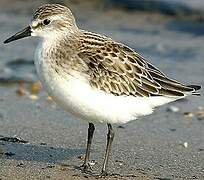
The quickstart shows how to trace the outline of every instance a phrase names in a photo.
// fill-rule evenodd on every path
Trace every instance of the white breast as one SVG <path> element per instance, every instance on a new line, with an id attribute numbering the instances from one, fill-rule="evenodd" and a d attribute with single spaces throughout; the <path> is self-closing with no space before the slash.
<path id="1" fill-rule="evenodd" d="M 35 62 L 37 69 L 38 74 L 41 81 L 43 85 L 56 102 L 67 111 L 73 115 L 79 118 L 86 120 L 90 122 L 115 123 L 125 123 L 136 119 L 140 116 L 151 114 L 153 111 L 154 107 L 162 105 L 168 103 L 177 99 L 178 98 L 160 97 L 145 97 L 123 96 L 117 96 L 103 92 L 104 91 L 94 89 L 90 86 L 87 80 L 81 76 L 75 77 L 67 74 L 62 77 L 49 67 L 49 63 L 45 63 L 47 62 L 42 57 L 41 51 L 37 51 L 37 54 Z"/>

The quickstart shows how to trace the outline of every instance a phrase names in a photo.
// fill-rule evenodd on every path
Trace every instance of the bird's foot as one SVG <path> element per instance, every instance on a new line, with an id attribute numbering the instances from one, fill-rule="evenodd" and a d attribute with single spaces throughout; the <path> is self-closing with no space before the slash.
<path id="1" fill-rule="evenodd" d="M 92 169 L 89 163 L 84 163 L 84 164 L 80 166 L 81 171 L 84 173 L 88 174 L 92 174 Z"/>
<path id="2" fill-rule="evenodd" d="M 108 176 L 108 175 L 107 171 L 102 171 L 100 175 L 98 176 L 101 178 Z"/>

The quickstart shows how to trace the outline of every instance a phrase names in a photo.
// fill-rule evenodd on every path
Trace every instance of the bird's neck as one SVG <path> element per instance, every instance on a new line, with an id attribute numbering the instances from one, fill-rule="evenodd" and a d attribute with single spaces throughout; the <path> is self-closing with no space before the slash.
<path id="1" fill-rule="evenodd" d="M 62 71 L 67 73 L 70 74 L 73 72 L 81 72 L 86 71 L 86 65 L 83 61 L 78 58 L 76 58 L 78 49 L 80 48 L 80 44 L 76 34 L 73 35 L 75 36 L 71 36 L 66 34 L 61 35 L 51 38 L 47 39 L 43 39 L 40 44 L 37 51 L 38 51 L 37 54 L 36 58 L 38 62 L 35 64 L 39 64 L 39 61 L 47 67 L 51 68 L 55 68 L 55 72 L 56 71 L 60 74 Z"/>
<path id="2" fill-rule="evenodd" d="M 66 46 L 71 45 L 76 42 L 81 33 L 82 32 L 78 29 L 70 30 L 66 29 L 62 31 L 55 31 L 49 34 L 43 38 L 42 39 L 42 43 L 43 47 L 45 47 L 49 49 L 53 49 L 60 48 L 63 46 Z"/>

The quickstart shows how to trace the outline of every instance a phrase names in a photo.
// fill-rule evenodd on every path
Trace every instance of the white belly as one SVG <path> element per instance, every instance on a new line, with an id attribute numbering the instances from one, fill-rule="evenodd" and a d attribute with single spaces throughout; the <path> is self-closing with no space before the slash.
<path id="1" fill-rule="evenodd" d="M 93 89 L 85 80 L 81 79 L 81 80 L 77 79 L 72 76 L 68 75 L 66 79 L 61 77 L 54 71 L 47 72 L 46 69 L 38 69 L 40 78 L 42 83 L 48 92 L 58 104 L 71 114 L 79 118 L 86 120 L 90 122 L 115 123 L 125 123 L 137 119 L 137 117 L 150 114 L 153 112 L 153 108 L 175 100 L 175 98 L 157 97 L 144 97 L 122 96 L 117 96 L 106 93 L 102 91 Z"/>
<path id="2" fill-rule="evenodd" d="M 67 74 L 63 77 L 58 74 L 52 69 L 41 59 L 36 59 L 35 63 L 39 77 L 43 85 L 56 102 L 67 111 L 78 118 L 86 120 L 90 122 L 113 123 L 125 123 L 136 119 L 140 116 L 151 114 L 153 111 L 154 107 L 162 105 L 168 103 L 177 99 L 178 98 L 173 98 L 157 96 L 153 97 L 145 97 L 123 96 L 117 96 L 110 94 L 104 92 L 100 90 L 93 89 L 86 80 L 82 77 L 77 78 Z"/>

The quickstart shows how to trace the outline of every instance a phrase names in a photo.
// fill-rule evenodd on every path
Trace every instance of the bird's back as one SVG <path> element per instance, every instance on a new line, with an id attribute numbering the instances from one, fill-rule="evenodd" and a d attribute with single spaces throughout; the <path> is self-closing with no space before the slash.
<path id="1" fill-rule="evenodd" d="M 118 96 L 124 95 L 129 96 L 144 97 L 157 96 L 180 97 L 192 94 L 198 94 L 196 91 L 200 89 L 200 86 L 192 85 L 186 85 L 170 78 L 153 65 L 139 54 L 130 48 L 120 43 L 118 43 L 109 38 L 94 33 L 83 31 L 81 38 L 82 49 L 78 52 L 78 56 L 86 63 L 88 67 L 89 81 L 92 87 L 102 90 L 108 93 L 111 93 Z"/>

